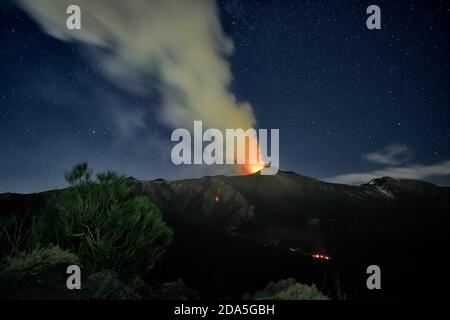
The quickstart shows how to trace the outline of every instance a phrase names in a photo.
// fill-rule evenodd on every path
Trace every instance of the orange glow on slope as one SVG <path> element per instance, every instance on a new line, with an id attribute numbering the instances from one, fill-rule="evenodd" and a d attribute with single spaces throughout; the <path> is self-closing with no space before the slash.
<path id="1" fill-rule="evenodd" d="M 320 260 L 331 260 L 331 257 L 328 256 L 323 254 L 314 254 L 311 256 L 315 259 Z"/>

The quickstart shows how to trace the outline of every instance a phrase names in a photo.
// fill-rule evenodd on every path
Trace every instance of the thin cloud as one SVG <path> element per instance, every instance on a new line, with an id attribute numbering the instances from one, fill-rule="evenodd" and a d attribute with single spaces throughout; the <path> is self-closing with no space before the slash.
<path id="1" fill-rule="evenodd" d="M 398 165 L 403 163 L 412 159 L 413 154 L 411 149 L 405 146 L 397 144 L 392 144 L 381 150 L 371 153 L 365 154 L 363 157 L 369 161 L 380 164 L 391 165 Z"/>
<path id="2" fill-rule="evenodd" d="M 445 176 L 450 175 L 450 159 L 445 161 L 430 165 L 420 165 L 422 164 L 400 167 L 389 167 L 379 170 L 357 173 L 346 174 L 324 179 L 322 180 L 335 183 L 349 184 L 356 185 L 368 182 L 372 179 L 387 176 L 399 179 L 408 179 L 423 180 L 432 177 Z"/>

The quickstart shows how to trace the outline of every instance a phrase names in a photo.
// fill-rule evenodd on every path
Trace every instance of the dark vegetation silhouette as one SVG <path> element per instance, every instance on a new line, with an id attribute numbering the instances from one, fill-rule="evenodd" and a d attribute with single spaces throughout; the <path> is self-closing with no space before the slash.
<path id="1" fill-rule="evenodd" d="M 183 300 L 200 299 L 198 292 L 192 289 L 181 279 L 161 277 L 161 264 L 166 252 L 171 246 L 174 236 L 172 229 L 168 227 L 160 212 L 148 197 L 138 193 L 133 181 L 110 171 L 100 173 L 95 176 L 86 163 L 80 163 L 64 175 L 70 187 L 45 194 L 45 201 L 41 199 L 34 206 L 38 212 L 30 212 L 29 208 L 23 211 L 0 215 L 0 252 L 2 258 L 0 264 L 0 297 L 4 299 L 138 299 Z M 250 299 L 326 299 L 314 286 L 301 285 L 291 278 L 275 283 L 271 283 L 263 290 L 244 297 Z M 66 286 L 67 267 L 74 264 L 80 266 L 82 273 L 82 290 L 68 290 Z"/>
<path id="2" fill-rule="evenodd" d="M 4 254 L 9 254 L 3 259 L 0 274 L 0 282 L 2 286 L 2 295 L 18 295 L 27 291 L 29 293 L 46 291 L 50 298 L 53 290 L 56 295 L 66 291 L 64 278 L 65 266 L 72 264 L 81 265 L 87 289 L 80 293 L 74 293 L 74 296 L 98 298 L 131 298 L 151 296 L 152 289 L 145 281 L 172 241 L 172 231 L 164 222 L 160 213 L 147 198 L 134 195 L 133 190 L 133 183 L 111 171 L 98 174 L 95 178 L 86 163 L 80 163 L 64 175 L 70 187 L 52 194 L 41 213 L 32 216 L 31 224 L 25 226 L 24 218 L 10 216 L 2 217 L 1 241 L 7 245 Z M 54 288 L 50 285 L 56 283 L 52 279 L 60 281 Z M 63 293 L 61 297 L 66 297 L 68 293 Z"/>

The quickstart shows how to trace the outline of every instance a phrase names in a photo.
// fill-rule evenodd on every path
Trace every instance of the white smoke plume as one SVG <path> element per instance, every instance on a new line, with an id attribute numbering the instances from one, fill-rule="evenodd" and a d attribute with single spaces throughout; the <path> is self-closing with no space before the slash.
<path id="1" fill-rule="evenodd" d="M 61 40 L 81 43 L 101 57 L 106 73 L 114 80 L 124 85 L 133 85 L 137 78 L 148 82 L 143 86 L 148 90 L 157 89 L 161 95 L 163 103 L 161 110 L 163 119 L 169 126 L 191 128 L 194 120 L 202 120 L 205 126 L 222 129 L 229 128 L 251 128 L 256 124 L 251 106 L 247 103 L 239 103 L 229 89 L 232 78 L 229 64 L 226 58 L 233 50 L 233 43 L 225 35 L 220 23 L 216 2 L 207 0 L 18 0 L 18 4 L 34 18 L 47 33 Z M 81 30 L 70 30 L 66 28 L 66 8 L 74 3 L 81 8 Z"/>

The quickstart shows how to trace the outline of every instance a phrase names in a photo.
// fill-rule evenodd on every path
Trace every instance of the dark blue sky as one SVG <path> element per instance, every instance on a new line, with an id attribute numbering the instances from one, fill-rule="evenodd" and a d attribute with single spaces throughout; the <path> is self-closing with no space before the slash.
<path id="1" fill-rule="evenodd" d="M 342 177 L 334 181 L 350 182 L 349 174 L 370 175 L 405 172 L 406 176 L 448 185 L 450 152 L 449 58 L 450 3 L 443 1 L 378 1 L 382 14 L 382 30 L 366 29 L 366 8 L 373 2 L 359 1 L 234 1 L 219 2 L 221 24 L 235 46 L 235 53 L 229 58 L 234 79 L 231 90 L 239 99 L 252 104 L 259 128 L 280 128 L 280 163 L 282 169 L 320 178 Z M 157 90 L 145 93 L 127 90 L 112 83 L 101 71 L 102 61 L 77 43 L 63 42 L 47 35 L 22 11 L 9 3 L 1 3 L 0 19 L 0 192 L 31 192 L 64 186 L 63 172 L 78 162 L 86 160 L 97 170 L 113 169 L 140 179 L 153 179 L 159 177 L 173 179 L 200 176 L 204 172 L 176 167 L 170 164 L 170 129 L 158 119 L 159 97 Z M 114 113 L 128 119 L 122 127 L 112 120 Z"/>

